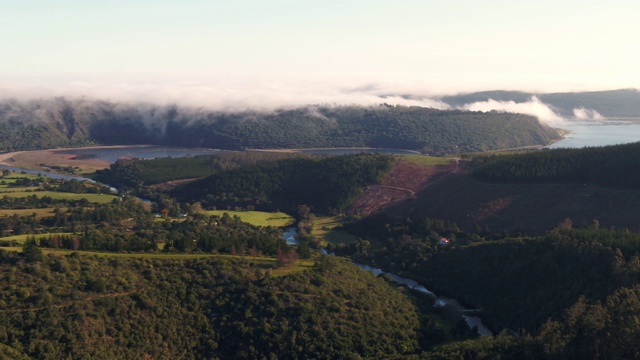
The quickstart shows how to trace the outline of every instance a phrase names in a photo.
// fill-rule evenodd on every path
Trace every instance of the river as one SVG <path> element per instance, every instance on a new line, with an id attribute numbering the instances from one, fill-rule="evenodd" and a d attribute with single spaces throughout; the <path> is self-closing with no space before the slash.
<path id="1" fill-rule="evenodd" d="M 468 309 L 464 307 L 456 300 L 452 298 L 439 296 L 427 289 L 424 285 L 420 284 L 414 280 L 381 270 L 365 264 L 353 263 L 362 269 L 370 272 L 377 276 L 382 274 L 390 277 L 394 282 L 435 298 L 435 307 L 446 307 L 461 313 L 468 327 L 472 329 L 475 327 L 480 336 L 493 336 L 493 332 L 483 324 L 481 318 L 475 316 L 467 315 L 468 312 L 475 312 L 479 310 L 475 309 Z"/>
<path id="2" fill-rule="evenodd" d="M 439 296 L 429 290 L 423 285 L 412 279 L 407 278 L 367 265 L 354 262 L 354 265 L 377 276 L 382 275 L 386 275 L 398 284 L 403 285 L 411 289 L 431 297 L 435 299 L 434 307 L 446 307 L 455 311 L 461 314 L 467 325 L 471 329 L 475 328 L 480 336 L 493 336 L 493 332 L 483 324 L 481 318 L 466 313 L 479 311 L 475 309 L 468 309 L 464 307 L 455 299 L 447 297 Z M 283 237 L 288 245 L 297 245 L 295 237 L 297 233 L 296 228 L 291 227 L 283 229 Z M 326 250 L 322 249 L 323 254 L 327 254 Z"/>

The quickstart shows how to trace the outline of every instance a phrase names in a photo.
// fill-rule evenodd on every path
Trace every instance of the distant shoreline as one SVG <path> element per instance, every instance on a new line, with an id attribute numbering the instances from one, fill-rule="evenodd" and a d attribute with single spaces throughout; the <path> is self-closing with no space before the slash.
<path id="1" fill-rule="evenodd" d="M 293 148 L 281 149 L 277 148 L 269 149 L 247 149 L 244 151 L 265 152 L 292 153 L 308 151 L 321 151 L 328 150 L 326 151 L 335 150 L 339 151 L 342 150 L 395 150 L 411 152 L 417 155 L 422 155 L 419 151 L 406 149 L 381 148 L 365 147 L 326 147 L 324 148 Z"/>

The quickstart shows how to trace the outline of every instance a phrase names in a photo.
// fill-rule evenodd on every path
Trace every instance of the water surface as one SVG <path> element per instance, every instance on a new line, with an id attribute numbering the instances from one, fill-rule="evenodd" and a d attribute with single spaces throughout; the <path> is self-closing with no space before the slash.
<path id="1" fill-rule="evenodd" d="M 557 142 L 549 146 L 549 148 L 576 148 L 602 146 L 622 144 L 636 142 L 640 141 L 640 119 L 611 119 L 600 121 L 568 121 L 558 126 L 563 129 L 571 131 L 571 133 L 566 135 L 564 139 Z"/>

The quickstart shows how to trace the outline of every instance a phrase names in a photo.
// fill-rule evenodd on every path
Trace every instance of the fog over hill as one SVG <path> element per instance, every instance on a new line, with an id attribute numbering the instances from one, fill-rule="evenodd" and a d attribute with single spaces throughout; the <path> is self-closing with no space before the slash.
<path id="1" fill-rule="evenodd" d="M 203 78 L 198 81 L 175 79 L 153 80 L 133 77 L 125 81 L 113 79 L 78 80 L 34 79 L 19 82 L 6 79 L 0 84 L 0 99 L 30 100 L 63 97 L 70 99 L 93 99 L 128 105 L 149 104 L 164 106 L 176 105 L 183 108 L 193 108 L 224 112 L 267 111 L 296 108 L 311 105 L 348 106 L 369 106 L 383 104 L 432 108 L 443 110 L 457 109 L 479 111 L 502 111 L 536 116 L 542 121 L 557 125 L 566 120 L 640 116 L 640 93 L 637 89 L 555 92 L 532 90 L 505 90 L 477 91 L 459 84 L 436 87 L 410 80 L 403 82 L 381 81 L 366 81 L 354 78 L 336 78 L 328 76 L 324 78 L 305 79 L 283 81 L 276 78 L 245 79 Z"/>
<path id="2" fill-rule="evenodd" d="M 601 117 L 640 117 L 640 92 L 636 89 L 619 89 L 619 90 L 585 92 L 573 92 L 539 93 L 515 91 L 485 91 L 443 97 L 439 99 L 454 108 L 474 108 L 473 104 L 496 102 L 492 107 L 506 106 L 513 104 L 522 104 L 541 103 L 549 107 L 554 113 L 565 118 L 594 119 Z"/>
<path id="3" fill-rule="evenodd" d="M 113 102 L 80 98 L 59 98 L 32 100 L 7 100 L 0 103 L 0 148 L 7 150 L 23 150 L 94 144 L 112 145 L 133 144 L 149 144 L 230 149 L 357 147 L 393 148 L 415 150 L 431 154 L 440 154 L 497 149 L 533 145 L 544 145 L 559 137 L 557 132 L 531 116 L 510 113 L 455 110 L 442 110 L 418 106 L 372 105 L 313 105 L 265 110 L 217 110 L 201 107 L 188 107 L 142 103 Z"/>

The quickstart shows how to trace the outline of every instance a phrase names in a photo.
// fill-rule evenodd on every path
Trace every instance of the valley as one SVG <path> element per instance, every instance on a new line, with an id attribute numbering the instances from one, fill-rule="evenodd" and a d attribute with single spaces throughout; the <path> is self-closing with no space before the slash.
<path id="1" fill-rule="evenodd" d="M 0 311 L 7 315 L 0 336 L 4 354 L 13 358 L 45 357 L 57 354 L 95 356 L 97 349 L 110 356 L 175 356 L 189 346 L 197 349 L 186 356 L 254 358 L 269 353 L 291 357 L 350 358 L 354 357 L 423 359 L 448 358 L 457 354 L 513 354 L 513 359 L 570 357 L 583 350 L 585 342 L 602 344 L 610 338 L 600 332 L 598 341 L 583 331 L 597 325 L 601 316 L 612 319 L 605 329 L 624 328 L 615 311 L 635 312 L 634 302 L 621 302 L 620 297 L 634 295 L 640 282 L 637 252 L 640 248 L 637 170 L 637 144 L 581 149 L 484 152 L 457 152 L 439 156 L 390 151 L 360 154 L 360 149 L 329 151 L 236 151 L 133 145 L 9 152 L 2 155 L 2 161 L 10 166 L 1 177 L 0 222 L 0 266 L 6 266 L 2 280 L 7 286 L 0 296 Z M 82 348 L 79 335 L 70 331 L 65 339 L 44 332 L 70 315 L 82 323 L 95 348 Z M 19 336 L 28 314 L 42 319 L 27 336 Z M 147 329 L 138 327 L 117 314 L 141 318 Z M 190 341 L 171 335 L 178 329 L 192 333 Z M 633 351 L 634 345 L 624 337 L 619 351 Z M 579 325 L 566 316 L 567 311 L 582 319 Z M 167 278 L 168 273 L 184 280 L 183 285 Z M 560 328 L 574 335 L 568 338 L 553 330 Z M 374 277 L 351 263 L 375 271 Z M 434 299 L 426 289 L 444 295 Z M 616 352 L 601 346 L 597 351 Z"/>

